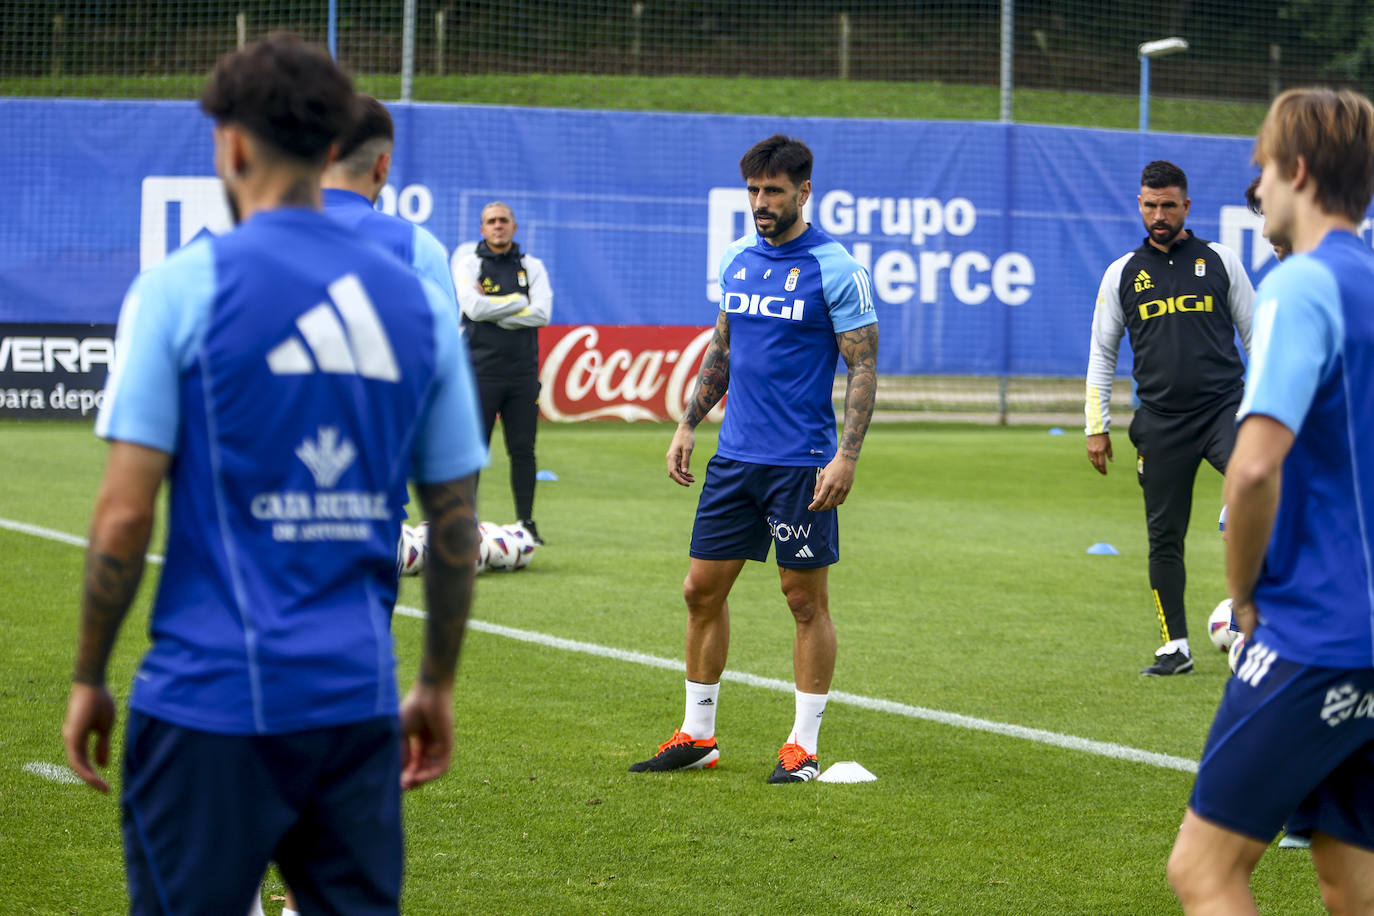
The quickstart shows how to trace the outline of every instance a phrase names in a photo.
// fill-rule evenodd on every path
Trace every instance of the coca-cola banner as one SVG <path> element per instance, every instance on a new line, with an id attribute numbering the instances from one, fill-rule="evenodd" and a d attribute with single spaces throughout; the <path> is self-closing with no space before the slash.
<path id="1" fill-rule="evenodd" d="M 717 276 L 721 254 L 751 226 L 738 160 L 750 145 L 779 130 L 804 139 L 816 155 L 807 219 L 844 244 L 871 272 L 881 329 L 880 373 L 1082 375 L 1097 285 L 1106 267 L 1144 237 L 1135 199 L 1142 165 L 1154 158 L 1173 159 L 1190 176 L 1190 228 L 1236 249 L 1256 278 L 1273 263 L 1242 196 L 1254 172 L 1250 140 L 1013 124 L 762 117 L 418 104 L 393 106 L 397 139 L 390 178 L 378 208 L 429 228 L 449 250 L 476 238 L 482 205 L 498 199 L 513 207 L 520 246 L 544 260 L 551 278 L 555 323 L 595 330 L 596 342 L 549 333 L 545 339 L 572 392 L 590 385 L 572 406 L 561 389 L 546 408 L 559 416 L 663 414 L 674 375 L 687 343 L 660 344 L 648 339 L 607 341 L 614 327 L 701 329 L 714 325 L 720 298 Z M 213 168 L 210 124 L 194 103 L 0 98 L 0 135 L 24 140 L 0 145 L 0 173 L 11 179 L 0 229 L 0 322 L 111 324 L 131 279 L 203 231 L 223 232 L 232 224 Z M 635 355 L 622 375 L 619 351 Z M 660 375 L 662 392 L 646 396 Z"/>
<path id="2" fill-rule="evenodd" d="M 554 325 L 540 329 L 540 403 L 543 419 L 558 421 L 607 419 L 660 421 L 679 419 L 713 332 L 713 327 Z M 716 420 L 722 416 L 723 404 L 716 407 L 711 416 Z"/>

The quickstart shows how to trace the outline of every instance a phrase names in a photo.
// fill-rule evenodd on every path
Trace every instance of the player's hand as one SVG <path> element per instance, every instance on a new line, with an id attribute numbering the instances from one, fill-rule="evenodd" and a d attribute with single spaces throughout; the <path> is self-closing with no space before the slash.
<path id="1" fill-rule="evenodd" d="M 74 682 L 62 731 L 68 762 L 72 769 L 87 784 L 103 793 L 109 793 L 109 785 L 93 767 L 88 756 L 89 741 L 92 736 L 96 737 L 95 762 L 102 769 L 109 764 L 110 736 L 115 720 L 115 708 L 113 699 L 107 688 Z"/>
<path id="2" fill-rule="evenodd" d="M 812 500 L 808 507 L 810 511 L 829 511 L 843 504 L 852 487 L 855 474 L 855 460 L 837 454 L 818 474 Z"/>
<path id="3" fill-rule="evenodd" d="M 410 790 L 439 777 L 449 768 L 454 747 L 452 689 L 418 683 L 413 686 L 400 707 L 401 740 L 401 789 Z"/>
<path id="4" fill-rule="evenodd" d="M 670 478 L 684 487 L 689 486 L 696 480 L 689 469 L 691 456 L 694 449 L 694 431 L 692 427 L 680 424 L 676 430 L 666 455 L 667 474 Z"/>
<path id="5" fill-rule="evenodd" d="M 1258 612 L 1252 598 L 1241 600 L 1232 600 L 1232 614 L 1245 639 L 1249 640 L 1252 636 L 1257 625 Z"/>
<path id="6" fill-rule="evenodd" d="M 1107 474 L 1106 463 L 1114 460 L 1109 433 L 1091 434 L 1086 437 L 1086 446 L 1088 458 L 1096 470 L 1103 475 Z"/>

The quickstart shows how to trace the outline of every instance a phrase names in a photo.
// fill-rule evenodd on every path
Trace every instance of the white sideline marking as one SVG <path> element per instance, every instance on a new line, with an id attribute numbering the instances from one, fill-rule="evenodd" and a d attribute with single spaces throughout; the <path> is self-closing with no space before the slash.
<path id="1" fill-rule="evenodd" d="M 963 728 L 1017 738 L 1082 752 L 1190 773 L 1197 773 L 1197 762 L 1193 760 L 1044 730 L 1014 725 L 837 691 L 830 691 L 830 702 Z M 469 627 L 477 631 L 558 649 L 592 655 L 685 673 L 685 663 L 680 661 L 473 620 L 469 620 Z M 792 682 L 726 670 L 721 679 L 790 694 L 795 690 Z M 396 614 L 424 620 L 425 611 L 397 604 Z"/>
<path id="2" fill-rule="evenodd" d="M 1195 760 L 1038 729 L 1004 723 L 832 690 L 829 701 L 865 709 L 1036 742 L 1066 749 L 1195 774 L 1198 768 Z M 533 632 L 470 619 L 467 625 L 477 631 L 552 648 L 685 673 L 685 662 Z M 84 548 L 86 539 L 50 529 L 0 518 L 0 527 Z M 794 692 L 794 683 L 726 669 L 721 679 L 790 694 Z M 397 604 L 395 614 L 424 620 L 425 611 Z M 148 554 L 148 561 L 159 564 L 164 561 L 160 555 Z"/>
<path id="3" fill-rule="evenodd" d="M 31 762 L 23 765 L 22 770 L 54 782 L 65 784 L 82 784 L 83 780 L 67 767 L 44 762 Z"/>
<path id="4" fill-rule="evenodd" d="M 8 519 L 0 518 L 0 528 L 6 529 L 71 545 L 84 548 L 88 546 L 88 540 L 85 538 L 46 528 Z M 147 561 L 157 564 L 161 564 L 165 561 L 161 555 L 149 553 L 146 557 Z"/>

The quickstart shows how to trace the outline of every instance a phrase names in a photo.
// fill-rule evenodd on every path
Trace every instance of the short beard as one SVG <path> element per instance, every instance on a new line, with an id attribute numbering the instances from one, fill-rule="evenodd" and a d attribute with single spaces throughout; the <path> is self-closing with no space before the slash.
<path id="1" fill-rule="evenodd" d="M 794 226 L 799 218 L 799 211 L 793 211 L 789 219 L 780 214 L 774 217 L 772 229 L 764 230 L 755 225 L 759 236 L 766 239 L 776 237 L 784 234 Z"/>
<path id="2" fill-rule="evenodd" d="M 1180 235 L 1183 230 L 1182 225 L 1176 229 L 1171 228 L 1172 230 L 1171 234 L 1166 238 L 1162 240 L 1161 244 L 1168 246 Z M 1154 239 L 1154 229 L 1152 226 L 1148 231 L 1152 239 Z"/>

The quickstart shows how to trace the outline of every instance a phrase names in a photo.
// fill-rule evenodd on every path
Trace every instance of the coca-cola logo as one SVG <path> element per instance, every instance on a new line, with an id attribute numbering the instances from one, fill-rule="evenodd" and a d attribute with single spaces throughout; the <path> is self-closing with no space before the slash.
<path id="1" fill-rule="evenodd" d="M 541 369 L 541 413 L 545 419 L 563 422 L 602 419 L 663 421 L 679 419 L 714 330 L 683 327 L 579 325 L 545 327 L 540 331 Z M 723 402 L 712 411 L 712 418 L 718 420 L 723 416 Z"/>

